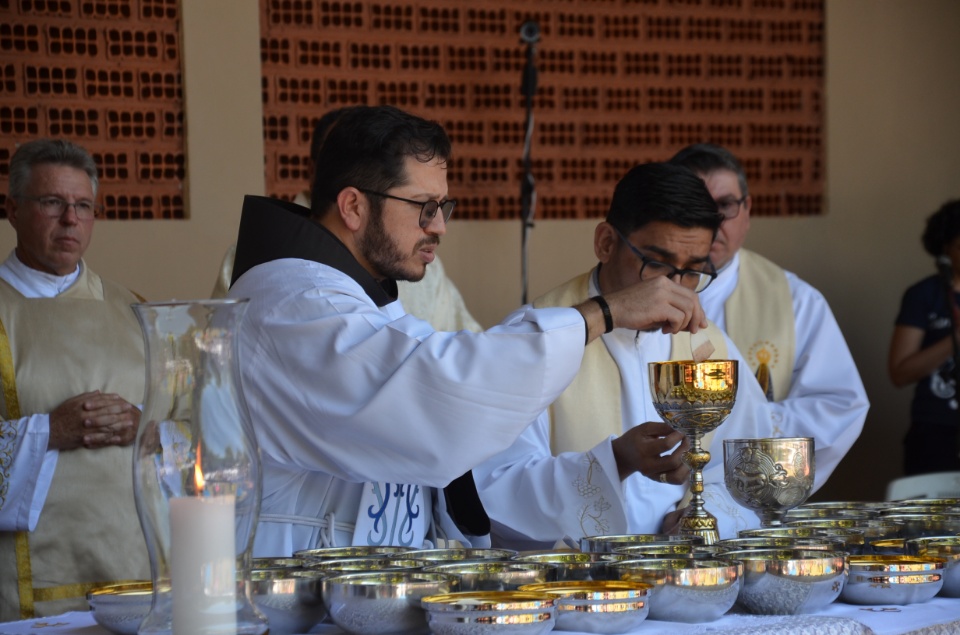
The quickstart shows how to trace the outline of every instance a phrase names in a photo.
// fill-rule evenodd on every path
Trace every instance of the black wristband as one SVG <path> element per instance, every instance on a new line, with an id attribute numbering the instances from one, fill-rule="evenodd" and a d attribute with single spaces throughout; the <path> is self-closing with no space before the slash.
<path id="1" fill-rule="evenodd" d="M 602 296 L 599 295 L 589 298 L 597 303 L 601 310 L 604 318 L 605 326 L 605 333 L 610 333 L 614 327 L 613 320 L 610 308 L 605 299 Z"/>

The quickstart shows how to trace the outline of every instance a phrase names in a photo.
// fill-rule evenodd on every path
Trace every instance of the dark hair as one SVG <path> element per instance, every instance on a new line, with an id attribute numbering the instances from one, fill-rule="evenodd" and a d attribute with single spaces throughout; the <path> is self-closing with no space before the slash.
<path id="1" fill-rule="evenodd" d="M 98 186 L 98 174 L 95 161 L 86 149 L 69 141 L 61 139 L 38 139 L 21 144 L 10 159 L 9 172 L 9 196 L 19 203 L 23 201 L 33 168 L 39 165 L 52 164 L 70 167 L 85 172 L 90 179 L 93 193 L 96 197 Z"/>
<path id="2" fill-rule="evenodd" d="M 722 221 L 717 206 L 702 179 L 690 170 L 682 166 L 668 163 L 648 163 L 635 166 L 616 185 L 606 221 L 628 236 L 638 229 L 652 222 L 663 221 L 683 227 L 701 227 L 710 229 L 715 237 Z"/>
<path id="3" fill-rule="evenodd" d="M 330 128 L 344 112 L 348 111 L 352 107 L 348 106 L 328 111 L 321 116 L 316 122 L 312 133 L 310 149 L 310 158 L 311 162 L 316 163 L 320 150 Z"/>
<path id="4" fill-rule="evenodd" d="M 926 225 L 922 238 L 922 243 L 926 251 L 935 258 L 945 253 L 946 247 L 960 235 L 960 199 L 945 202 L 937 211 L 927 218 Z"/>
<path id="5" fill-rule="evenodd" d="M 736 174 L 741 191 L 742 196 L 748 196 L 748 186 L 745 172 L 739 160 L 730 152 L 724 148 L 713 144 L 703 143 L 690 145 L 682 149 L 670 159 L 670 163 L 681 165 L 690 169 L 700 175 L 706 175 L 718 170 L 728 170 Z"/>
<path id="6" fill-rule="evenodd" d="M 342 113 L 328 132 L 315 160 L 311 197 L 314 214 L 321 217 L 334 204 L 339 193 L 347 187 L 384 192 L 403 183 L 405 178 L 404 160 L 411 156 L 422 162 L 428 162 L 436 158 L 446 162 L 452 153 L 450 140 L 440 125 L 389 106 L 356 106 Z"/>

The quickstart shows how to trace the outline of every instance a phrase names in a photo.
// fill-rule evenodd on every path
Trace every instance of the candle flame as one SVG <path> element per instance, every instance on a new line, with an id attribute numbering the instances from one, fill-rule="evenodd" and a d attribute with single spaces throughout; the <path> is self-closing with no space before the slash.
<path id="1" fill-rule="evenodd" d="M 197 458 L 194 470 L 194 476 L 196 491 L 198 495 L 203 492 L 205 485 L 205 480 L 202 473 L 201 450 L 201 444 L 198 442 L 197 451 Z"/>

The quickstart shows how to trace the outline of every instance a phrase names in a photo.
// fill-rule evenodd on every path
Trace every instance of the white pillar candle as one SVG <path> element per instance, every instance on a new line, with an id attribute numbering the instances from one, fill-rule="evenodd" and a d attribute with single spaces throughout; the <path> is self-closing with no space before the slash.
<path id="1" fill-rule="evenodd" d="M 214 497 L 180 497 L 170 499 L 171 557 L 171 580 L 173 600 L 173 632 L 177 635 L 205 635 L 236 632 L 236 594 L 235 497 L 231 495 Z"/>

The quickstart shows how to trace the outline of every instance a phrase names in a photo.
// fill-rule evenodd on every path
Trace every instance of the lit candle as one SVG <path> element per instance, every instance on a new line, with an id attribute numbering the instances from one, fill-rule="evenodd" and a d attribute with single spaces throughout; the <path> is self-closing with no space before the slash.
<path id="1" fill-rule="evenodd" d="M 235 539 L 235 495 L 201 497 L 179 497 L 170 499 L 171 559 L 171 580 L 173 600 L 173 632 L 179 635 L 193 635 L 236 632 L 236 562 Z M 197 491 L 202 494 L 204 480 L 197 466 Z"/>

